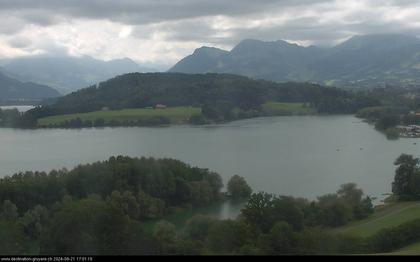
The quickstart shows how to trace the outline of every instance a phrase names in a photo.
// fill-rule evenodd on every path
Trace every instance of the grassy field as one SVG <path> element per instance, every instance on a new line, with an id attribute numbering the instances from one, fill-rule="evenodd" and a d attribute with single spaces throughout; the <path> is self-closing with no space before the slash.
<path id="1" fill-rule="evenodd" d="M 263 111 L 267 113 L 267 114 L 278 115 L 307 115 L 316 114 L 316 109 L 310 107 L 305 105 L 304 103 L 287 103 L 271 102 L 267 102 L 269 103 L 264 103 L 262 106 Z"/>
<path id="2" fill-rule="evenodd" d="M 404 202 L 402 203 L 395 203 L 385 207 L 377 211 L 371 216 L 365 220 L 357 221 L 343 227 L 333 230 L 333 232 L 365 237 L 371 236 L 378 232 L 381 229 L 394 227 L 404 223 L 415 219 L 420 218 L 420 202 Z"/>
<path id="3" fill-rule="evenodd" d="M 119 110 L 97 111 L 86 113 L 73 114 L 61 115 L 54 116 L 38 119 L 38 127 L 45 127 L 59 125 L 70 120 L 79 118 L 83 121 L 94 121 L 98 119 L 103 119 L 106 125 L 107 124 L 114 120 L 122 122 L 127 121 L 136 121 L 140 119 L 145 119 L 153 117 L 166 117 L 170 119 L 171 123 L 176 124 L 183 123 L 187 122 L 189 118 L 193 115 L 197 115 L 201 114 L 201 108 L 195 107 L 169 107 L 171 108 L 157 109 L 127 109 Z"/>
<path id="4" fill-rule="evenodd" d="M 385 253 L 381 255 L 420 255 L 420 242 L 405 247 L 396 251 L 389 253 Z"/>

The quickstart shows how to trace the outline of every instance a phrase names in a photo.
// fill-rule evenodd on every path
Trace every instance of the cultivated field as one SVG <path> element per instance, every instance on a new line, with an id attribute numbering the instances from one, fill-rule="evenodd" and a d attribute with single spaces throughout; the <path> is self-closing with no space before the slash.
<path id="1" fill-rule="evenodd" d="M 94 121 L 98 119 L 103 119 L 106 125 L 113 121 L 117 121 L 121 122 L 128 121 L 136 121 L 154 117 L 165 117 L 169 119 L 171 123 L 186 123 L 191 116 L 201 114 L 201 108 L 195 107 L 169 107 L 171 108 L 155 109 L 147 109 L 143 108 L 139 109 L 107 110 L 97 111 L 86 113 L 59 115 L 38 119 L 38 126 L 41 127 L 60 125 L 67 121 L 73 120 L 78 118 L 84 121 Z"/>

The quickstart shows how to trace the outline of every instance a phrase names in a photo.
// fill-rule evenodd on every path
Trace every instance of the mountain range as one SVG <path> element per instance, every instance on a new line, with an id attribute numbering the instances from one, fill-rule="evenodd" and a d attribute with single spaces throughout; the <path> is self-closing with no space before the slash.
<path id="1" fill-rule="evenodd" d="M 89 86 L 116 76 L 122 74 L 132 72 L 150 72 L 156 70 L 138 65 L 133 60 L 126 58 L 107 61 L 100 60 L 87 56 L 78 57 L 68 56 L 55 56 L 39 55 L 35 56 L 16 58 L 1 62 L 2 67 L 1 71 L 10 77 L 26 82 L 32 82 L 52 87 L 64 94 Z"/>
<path id="2" fill-rule="evenodd" d="M 197 73 L 227 73 L 243 75 L 253 78 L 277 81 L 299 81 L 346 87 L 371 87 L 388 85 L 403 86 L 420 85 L 420 39 L 413 36 L 394 34 L 375 34 L 369 35 L 355 36 L 340 44 L 327 48 L 312 46 L 307 47 L 289 43 L 283 40 L 268 42 L 250 39 L 243 40 L 230 51 L 204 46 L 195 50 L 194 53 L 182 59 L 171 68 L 168 72 Z"/>
<path id="3" fill-rule="evenodd" d="M 12 78 L 0 73 L 0 102 L 15 101 L 28 101 L 41 100 L 46 98 L 50 98 L 57 97 L 61 95 L 58 91 L 50 87 L 29 82 L 22 82 Z"/>

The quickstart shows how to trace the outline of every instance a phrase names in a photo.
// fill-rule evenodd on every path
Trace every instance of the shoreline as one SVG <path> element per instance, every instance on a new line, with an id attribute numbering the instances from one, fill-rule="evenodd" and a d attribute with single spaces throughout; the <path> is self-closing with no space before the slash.
<path id="1" fill-rule="evenodd" d="M 352 116 L 356 118 L 355 114 L 322 114 L 319 113 L 315 114 L 299 114 L 277 115 L 269 115 L 261 116 L 246 118 L 236 119 L 228 121 L 219 121 L 209 122 L 201 124 L 194 124 L 187 121 L 175 123 L 155 125 L 114 125 L 92 126 L 69 127 L 57 126 L 45 126 L 23 127 L 0 126 L 1 129 L 5 129 L 30 130 L 41 130 L 60 129 L 64 130 L 75 129 L 93 129 L 116 128 L 128 128 L 132 127 L 143 128 L 166 128 L 179 126 L 192 127 L 207 127 L 219 126 L 240 121 L 269 118 L 282 117 L 306 117 L 310 116 L 315 117 L 340 116 Z M 364 122 L 363 120 L 359 122 Z"/>

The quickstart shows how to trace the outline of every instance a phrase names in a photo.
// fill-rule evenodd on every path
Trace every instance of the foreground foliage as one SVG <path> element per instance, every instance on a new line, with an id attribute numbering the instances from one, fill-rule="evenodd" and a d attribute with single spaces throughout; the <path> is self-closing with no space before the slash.
<path id="1" fill-rule="evenodd" d="M 233 176 L 228 183 L 228 194 L 221 194 L 222 182 L 220 176 L 205 169 L 191 167 L 179 161 L 170 159 L 133 158 L 118 156 L 102 162 L 79 166 L 71 170 L 54 170 L 49 173 L 31 172 L 17 174 L 0 180 L 0 253 L 4 255 L 39 254 L 62 255 L 154 255 L 163 254 L 208 255 L 212 254 L 253 255 L 310 254 L 353 254 L 390 252 L 420 241 L 420 218 L 404 219 L 380 228 L 368 235 L 349 234 L 342 230 L 330 230 L 341 226 L 357 224 L 357 221 L 370 217 L 374 210 L 370 196 L 364 195 L 362 190 L 352 183 L 342 185 L 335 193 L 323 195 L 312 201 L 306 199 L 270 194 L 263 192 L 253 193 L 246 181 L 241 176 Z M 181 229 L 162 219 L 174 209 L 207 206 L 220 200 L 225 196 L 248 199 L 237 219 L 220 220 L 201 215 L 192 216 Z M 396 177 L 404 176 L 402 180 L 416 172 L 417 160 L 407 155 L 403 155 L 395 161 L 398 165 Z M 400 190 L 409 190 L 413 187 L 409 185 Z M 376 213 L 369 219 L 377 221 Z"/>

